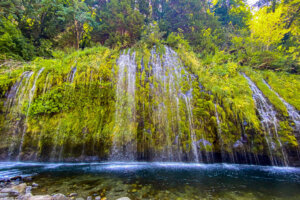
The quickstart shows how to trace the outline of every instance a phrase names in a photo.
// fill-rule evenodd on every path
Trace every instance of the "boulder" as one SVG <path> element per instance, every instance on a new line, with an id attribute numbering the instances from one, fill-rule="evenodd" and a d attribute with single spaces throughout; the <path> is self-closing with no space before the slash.
<path id="1" fill-rule="evenodd" d="M 18 191 L 20 193 L 24 194 L 26 190 L 27 184 L 25 183 L 23 183 L 12 187 L 12 189 L 14 189 Z"/>
<path id="2" fill-rule="evenodd" d="M 31 193 L 26 193 L 28 194 L 18 196 L 18 200 L 27 200 L 33 196 Z"/>
<path id="3" fill-rule="evenodd" d="M 1 193 L 8 193 L 10 197 L 11 196 L 18 196 L 20 194 L 16 189 L 10 188 L 5 188 L 1 190 Z"/>
<path id="4" fill-rule="evenodd" d="M 0 193 L 0 198 L 5 198 L 9 196 L 9 193 Z"/>

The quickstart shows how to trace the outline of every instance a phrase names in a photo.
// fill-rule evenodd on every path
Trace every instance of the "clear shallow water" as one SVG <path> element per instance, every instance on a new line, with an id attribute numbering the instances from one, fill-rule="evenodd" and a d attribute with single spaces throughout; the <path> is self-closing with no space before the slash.
<path id="1" fill-rule="evenodd" d="M 33 174 L 34 180 L 40 186 L 32 192 L 35 194 L 45 194 L 60 193 L 67 194 L 75 192 L 81 197 L 91 196 L 94 194 L 100 195 L 110 200 L 125 196 L 135 199 L 241 199 L 239 200 L 248 199 L 300 199 L 300 168 L 275 167 L 225 164 L 198 164 L 174 163 L 122 162 L 87 163 L 42 163 L 0 162 L 0 179 L 6 178 L 18 175 L 28 176 Z"/>

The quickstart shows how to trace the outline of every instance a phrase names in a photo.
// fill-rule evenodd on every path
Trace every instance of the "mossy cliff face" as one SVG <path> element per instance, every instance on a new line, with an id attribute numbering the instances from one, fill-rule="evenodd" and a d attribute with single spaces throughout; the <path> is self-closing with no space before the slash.
<path id="1" fill-rule="evenodd" d="M 151 49 L 143 48 L 120 51 L 99 47 L 76 52 L 66 56 L 60 55 L 51 60 L 39 59 L 10 71 L 1 71 L 1 134 L 0 139 L 1 159 L 57 161 L 128 160 L 188 161 L 195 162 L 230 162 L 260 164 L 293 165 L 299 160 L 296 156 L 299 139 L 298 119 L 299 97 L 298 99 L 300 81 L 297 75 L 280 74 L 269 71 L 254 71 L 246 67 L 242 68 L 235 63 L 217 59 L 209 64 L 204 64 L 193 53 L 182 48 L 174 50 L 168 47 L 158 46 Z M 245 76 L 249 78 L 261 93 L 265 103 L 275 112 L 276 120 L 265 122 L 264 117 L 259 110 L 260 101 L 254 98 L 255 94 Z M 283 100 L 295 109 L 295 116 L 291 117 L 289 110 Z M 295 90 L 295 95 L 291 95 L 291 90 Z"/>

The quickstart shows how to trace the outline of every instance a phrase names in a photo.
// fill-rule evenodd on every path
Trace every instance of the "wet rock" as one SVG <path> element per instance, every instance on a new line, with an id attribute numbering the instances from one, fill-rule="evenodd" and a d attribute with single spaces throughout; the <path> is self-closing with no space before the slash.
<path id="1" fill-rule="evenodd" d="M 126 197 L 122 197 L 120 198 L 116 199 L 118 200 L 130 200 L 130 198 Z"/>
<path id="2" fill-rule="evenodd" d="M 0 198 L 4 198 L 9 196 L 9 193 L 0 193 Z"/>
<path id="3" fill-rule="evenodd" d="M 22 179 L 22 177 L 20 176 L 17 176 L 10 178 L 10 180 L 15 181 L 21 181 Z"/>
<path id="4" fill-rule="evenodd" d="M 52 197 L 49 195 L 35 195 L 37 196 L 32 196 L 29 198 L 27 199 L 30 200 L 52 200 Z"/>
<path id="5" fill-rule="evenodd" d="M 26 195 L 27 193 L 31 193 L 32 187 L 33 186 L 27 186 L 25 190 Z"/>
<path id="6" fill-rule="evenodd" d="M 8 193 L 10 197 L 11 196 L 18 196 L 20 193 L 16 190 L 12 188 L 5 188 L 1 190 L 1 193 Z"/>
<path id="7" fill-rule="evenodd" d="M 60 194 L 55 194 L 52 196 L 52 200 L 68 200 L 68 199 L 65 195 L 58 193 Z"/>
<path id="8" fill-rule="evenodd" d="M 12 187 L 12 189 L 14 189 L 18 191 L 20 193 L 24 194 L 26 190 L 27 184 L 25 183 L 23 183 Z"/>
<path id="9" fill-rule="evenodd" d="M 234 148 L 242 148 L 244 146 L 242 142 L 239 140 L 237 140 L 233 145 Z"/>
<path id="10" fill-rule="evenodd" d="M 97 196 L 96 195 L 95 200 L 101 200 L 101 196 Z"/>
<path id="11" fill-rule="evenodd" d="M 37 188 L 39 185 L 36 183 L 32 183 L 32 188 Z"/>
<path id="12" fill-rule="evenodd" d="M 23 177 L 23 181 L 32 181 L 33 178 L 30 176 L 26 176 L 28 177 Z"/>
<path id="13" fill-rule="evenodd" d="M 26 193 L 28 194 L 18 196 L 18 200 L 27 200 L 33 196 L 31 193 Z"/>
<path id="14" fill-rule="evenodd" d="M 71 197 L 75 197 L 79 194 L 75 193 L 72 193 L 68 196 Z"/>

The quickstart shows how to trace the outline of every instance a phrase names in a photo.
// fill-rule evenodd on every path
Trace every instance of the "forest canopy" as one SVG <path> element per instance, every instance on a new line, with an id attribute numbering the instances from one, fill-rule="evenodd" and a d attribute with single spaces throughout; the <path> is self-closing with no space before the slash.
<path id="1" fill-rule="evenodd" d="M 111 0 L 30 0 L 26 1 L 20 0 L 1 0 L 0 5 L 0 62 L 4 63 L 8 60 L 31 61 L 38 57 L 52 58 L 54 52 L 58 50 L 69 51 L 101 45 L 118 49 L 144 45 L 150 48 L 154 45 L 165 44 L 175 48 L 179 45 L 184 45 L 192 50 L 206 62 L 211 62 L 211 58 L 221 53 L 227 55 L 230 60 L 242 65 L 250 66 L 254 68 L 299 73 L 300 35 L 300 22 L 299 18 L 300 4 L 299 0 L 259 0 L 252 8 L 243 0 Z"/>

